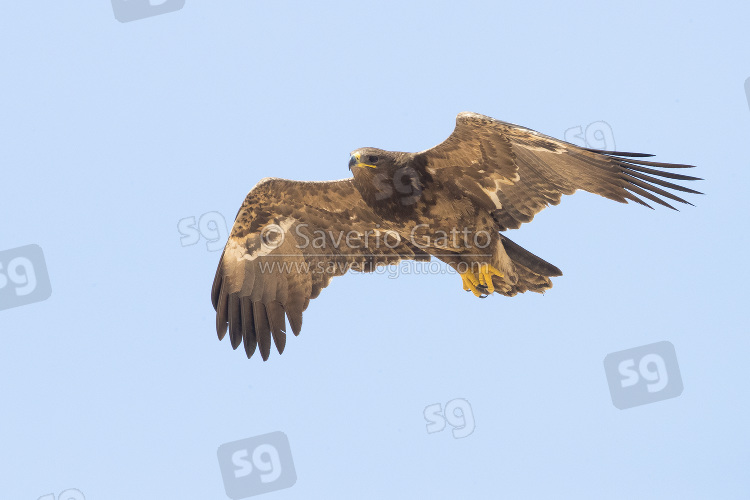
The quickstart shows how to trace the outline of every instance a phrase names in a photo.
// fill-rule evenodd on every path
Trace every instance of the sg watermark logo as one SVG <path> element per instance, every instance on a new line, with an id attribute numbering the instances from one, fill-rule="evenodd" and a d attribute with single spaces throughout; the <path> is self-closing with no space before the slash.
<path id="1" fill-rule="evenodd" d="M 564 140 L 577 146 L 595 149 L 608 150 L 612 151 L 616 150 L 614 136 L 612 128 L 606 121 L 597 121 L 588 124 L 585 128 L 581 125 L 567 129 L 564 134 Z"/>
<path id="2" fill-rule="evenodd" d="M 377 191 L 376 196 L 376 200 L 381 201 L 390 198 L 396 198 L 401 205 L 408 206 L 415 204 L 421 196 L 423 189 L 423 185 L 418 173 L 413 167 L 408 166 L 399 168 L 393 173 L 392 179 L 389 179 L 387 175 L 379 173 L 373 177 L 372 182 Z"/>
<path id="3" fill-rule="evenodd" d="M 445 404 L 444 411 L 442 405 L 438 403 L 427 406 L 424 410 L 424 417 L 427 422 L 426 428 L 428 433 L 434 433 L 442 431 L 446 428 L 446 423 L 451 425 L 453 437 L 457 439 L 464 438 L 472 434 L 475 428 L 475 421 L 471 405 L 466 399 L 458 398 L 450 401 Z"/>
<path id="4" fill-rule="evenodd" d="M 115 18 L 122 23 L 133 21 L 180 10 L 184 7 L 185 0 L 111 0 Z"/>
<path id="5" fill-rule="evenodd" d="M 51 287 L 42 248 L 33 244 L 0 252 L 0 310 L 7 309 L 45 300 L 51 296 Z"/>
<path id="6" fill-rule="evenodd" d="M 180 234 L 180 242 L 183 247 L 197 244 L 202 238 L 206 240 L 206 248 L 210 251 L 217 251 L 223 249 L 228 238 L 228 230 L 226 221 L 223 215 L 218 212 L 209 212 L 202 215 L 197 219 L 193 216 L 181 219 L 178 223 L 178 230 Z"/>
<path id="7" fill-rule="evenodd" d="M 612 353 L 606 356 L 604 360 L 604 365 L 613 404 L 619 409 L 624 409 L 655 402 L 679 396 L 684 390 L 674 347 L 670 342 L 664 341 L 656 343 Z"/>
<path id="8" fill-rule="evenodd" d="M 80 490 L 72 488 L 74 489 L 67 489 L 63 491 L 56 497 L 54 493 L 50 493 L 42 496 L 37 500 L 85 500 L 84 494 Z"/>
<path id="9" fill-rule="evenodd" d="M 226 493 L 229 498 L 234 499 L 245 498 L 290 487 L 294 485 L 297 479 L 288 439 L 283 432 L 278 431 L 272 433 L 223 444 L 218 448 L 217 455 Z"/>

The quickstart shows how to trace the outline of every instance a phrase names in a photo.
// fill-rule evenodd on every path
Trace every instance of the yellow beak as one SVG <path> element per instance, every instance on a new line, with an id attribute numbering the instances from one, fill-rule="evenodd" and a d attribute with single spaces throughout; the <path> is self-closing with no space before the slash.
<path id="1" fill-rule="evenodd" d="M 363 163 L 361 161 L 361 157 L 359 154 L 355 154 L 350 161 L 350 168 L 353 167 L 364 167 L 377 168 L 375 165 Z"/>

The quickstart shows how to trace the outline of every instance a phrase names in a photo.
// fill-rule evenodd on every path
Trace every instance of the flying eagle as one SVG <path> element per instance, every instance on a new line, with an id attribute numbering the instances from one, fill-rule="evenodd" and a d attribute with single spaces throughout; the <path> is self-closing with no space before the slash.
<path id="1" fill-rule="evenodd" d="M 392 152 L 370 147 L 352 151 L 348 165 L 354 177 L 335 181 L 309 182 L 265 177 L 248 194 L 237 215 L 217 269 L 211 292 L 219 340 L 229 331 L 231 344 L 235 350 L 242 342 L 249 359 L 258 347 L 263 361 L 268 359 L 272 338 L 280 355 L 286 344 L 286 317 L 295 336 L 300 333 L 303 312 L 333 278 L 352 270 L 366 272 L 404 260 L 427 261 L 433 256 L 455 269 L 462 279 L 463 289 L 481 298 L 494 293 L 510 296 L 528 291 L 543 292 L 553 286 L 550 277 L 561 276 L 561 270 L 511 241 L 503 232 L 531 221 L 538 212 L 580 189 L 623 203 L 630 200 L 651 208 L 647 200 L 674 209 L 667 200 L 691 204 L 663 188 L 690 193 L 701 193 L 665 180 L 701 180 L 668 170 L 693 167 L 689 165 L 659 163 L 635 159 L 653 155 L 582 148 L 529 129 L 466 111 L 457 116 L 455 129 L 445 142 L 419 153 Z"/>

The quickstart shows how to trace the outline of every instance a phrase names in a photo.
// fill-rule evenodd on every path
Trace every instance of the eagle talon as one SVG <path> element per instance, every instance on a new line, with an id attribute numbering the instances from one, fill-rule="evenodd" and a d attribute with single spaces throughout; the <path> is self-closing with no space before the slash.
<path id="1" fill-rule="evenodd" d="M 479 271 L 479 282 L 486 286 L 487 295 L 493 294 L 495 290 L 493 282 L 493 276 L 504 277 L 504 274 L 491 265 L 487 264 L 481 264 Z"/>
<path id="2" fill-rule="evenodd" d="M 498 270 L 492 266 L 487 264 L 482 264 L 479 268 L 478 276 L 471 271 L 467 271 L 463 273 L 459 273 L 462 279 L 464 290 L 472 292 L 477 298 L 485 298 L 495 292 L 493 281 L 493 276 L 503 277 L 504 275 Z"/>
<path id="3" fill-rule="evenodd" d="M 480 297 L 482 295 L 478 289 L 479 281 L 475 275 L 470 271 L 465 272 L 460 274 L 463 284 L 463 289 L 467 291 L 471 291 L 476 297 Z"/>

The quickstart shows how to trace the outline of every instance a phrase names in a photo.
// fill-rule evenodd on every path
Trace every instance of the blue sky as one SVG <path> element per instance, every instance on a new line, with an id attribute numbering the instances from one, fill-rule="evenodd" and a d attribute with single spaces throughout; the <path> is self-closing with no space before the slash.
<path id="1" fill-rule="evenodd" d="M 749 108 L 744 82 L 750 75 L 747 3 L 729 2 L 717 7 L 698 2 L 403 2 L 187 1 L 179 11 L 126 23 L 116 21 L 110 2 L 57 2 L 35 7 L 8 1 L 0 25 L 3 77 L 0 105 L 1 251 L 35 244 L 43 250 L 52 291 L 48 300 L 0 310 L 3 498 L 34 498 L 76 487 L 87 498 L 226 498 L 217 456 L 220 445 L 280 431 L 287 435 L 298 481 L 267 498 L 748 498 L 748 339 L 745 313 Z M 306 310 L 302 334 L 264 364 L 217 341 L 209 291 L 220 252 L 207 250 L 205 240 L 182 246 L 179 221 L 214 211 L 230 222 L 248 190 L 264 176 L 317 180 L 346 178 L 349 152 L 364 145 L 415 152 L 439 143 L 450 134 L 459 111 L 479 112 L 560 138 L 571 128 L 605 122 L 619 150 L 655 153 L 658 161 L 696 164 L 702 195 L 679 212 L 618 204 L 583 192 L 567 198 L 509 237 L 563 270 L 548 293 L 478 300 L 463 291 L 457 275 L 349 275 L 336 279 Z M 609 354 L 663 341 L 673 343 L 684 388 L 679 396 L 621 411 L 613 405 L 602 360 Z M 456 439 L 449 429 L 428 433 L 425 408 L 459 399 L 468 400 L 476 430 Z"/>

